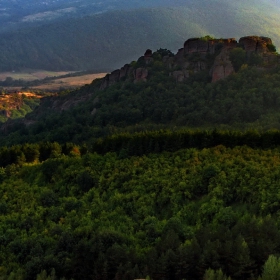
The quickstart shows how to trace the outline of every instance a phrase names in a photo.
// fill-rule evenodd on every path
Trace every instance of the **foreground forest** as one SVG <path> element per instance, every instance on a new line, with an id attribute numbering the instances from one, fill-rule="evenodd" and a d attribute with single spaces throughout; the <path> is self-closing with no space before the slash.
<path id="1" fill-rule="evenodd" d="M 0 190 L 2 199 L 0 204 L 1 222 L 0 229 L 1 249 L 1 279 L 56 279 L 106 279 L 130 279 L 150 277 L 151 279 L 275 279 L 269 273 L 279 273 L 280 261 L 277 257 L 280 252 L 279 204 L 280 156 L 279 146 L 263 149 L 258 147 L 238 146 L 228 147 L 218 144 L 214 147 L 179 149 L 174 138 L 173 152 L 163 151 L 159 153 L 144 151 L 142 156 L 131 155 L 127 157 L 122 151 L 100 154 L 72 144 L 63 145 L 47 143 L 20 146 L 1 149 Z M 215 132 L 216 139 L 226 139 L 227 134 Z M 2 162 L 9 157 L 11 162 Z M 248 135 L 238 135 L 247 139 Z M 202 138 L 199 132 L 195 137 Z M 151 133 L 150 141 L 155 138 Z"/>

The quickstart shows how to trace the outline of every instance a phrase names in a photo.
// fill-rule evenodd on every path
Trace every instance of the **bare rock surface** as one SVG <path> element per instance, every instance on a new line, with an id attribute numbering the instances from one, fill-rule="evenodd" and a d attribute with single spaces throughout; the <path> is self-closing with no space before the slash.
<path id="1" fill-rule="evenodd" d="M 138 68 L 134 71 L 133 75 L 134 73 L 134 83 L 142 81 L 145 82 L 147 81 L 148 74 L 148 70 L 145 68 Z"/>
<path id="2" fill-rule="evenodd" d="M 268 45 L 272 45 L 272 41 L 271 39 L 267 37 L 251 36 L 248 36 L 240 38 L 239 43 L 242 47 L 243 46 L 246 52 L 252 52 L 265 53 L 269 51 L 268 49 Z"/>
<path id="3" fill-rule="evenodd" d="M 210 69 L 210 74 L 212 77 L 212 82 L 216 82 L 227 77 L 235 72 L 232 64 L 229 58 L 229 48 L 224 48 L 221 52 L 215 59 L 214 64 L 211 70 Z"/>

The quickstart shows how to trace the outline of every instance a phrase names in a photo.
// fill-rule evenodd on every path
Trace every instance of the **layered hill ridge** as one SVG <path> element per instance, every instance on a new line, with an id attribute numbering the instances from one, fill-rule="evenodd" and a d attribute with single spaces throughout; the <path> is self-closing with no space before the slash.
<path id="1" fill-rule="evenodd" d="M 8 71 L 22 69 L 73 70 L 102 69 L 106 67 L 108 71 L 114 69 L 119 68 L 126 62 L 131 60 L 136 56 L 140 56 L 145 49 L 150 48 L 154 50 L 163 47 L 175 51 L 180 43 L 186 38 L 208 34 L 217 38 L 229 36 L 238 38 L 250 34 L 265 34 L 274 40 L 275 46 L 280 47 L 279 30 L 280 32 L 279 16 L 280 10 L 279 5 L 266 0 L 231 1 L 225 0 L 187 0 L 185 1 L 174 1 L 168 6 L 163 6 L 160 1 L 154 4 L 154 8 L 148 8 L 143 3 L 149 1 L 136 1 L 139 8 L 133 8 L 125 10 L 115 10 L 97 14 L 65 19 L 53 22 L 49 20 L 43 25 L 29 27 L 13 32 L 2 32 L 0 50 L 0 71 Z"/>

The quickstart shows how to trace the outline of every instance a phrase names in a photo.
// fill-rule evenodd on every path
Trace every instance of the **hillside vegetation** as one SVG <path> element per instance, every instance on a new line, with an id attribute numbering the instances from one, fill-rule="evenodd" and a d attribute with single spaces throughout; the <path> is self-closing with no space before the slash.
<path id="1" fill-rule="evenodd" d="M 183 48 L 175 55 L 168 49 L 147 50 L 144 56 L 79 89 L 60 92 L 55 96 L 42 98 L 39 106 L 24 118 L 3 123 L 0 128 L 0 278 L 4 280 L 16 279 L 20 280 L 79 279 L 114 280 L 148 279 L 159 280 L 276 280 L 280 272 L 280 226 L 279 222 L 280 142 L 279 122 L 280 82 L 279 56 L 269 38 L 252 36 L 236 41 L 232 39 L 217 39 L 207 36 L 186 41 Z"/>
<path id="2" fill-rule="evenodd" d="M 24 119 L 3 124 L 1 129 L 4 133 L 0 137 L 0 144 L 7 145 L 25 142 L 33 142 L 45 140 L 63 143 L 68 141 L 78 143 L 91 141 L 101 136 L 105 136 L 117 132 L 126 131 L 131 132 L 167 128 L 177 129 L 176 127 L 238 129 L 256 129 L 260 130 L 279 129 L 279 90 L 280 70 L 278 63 L 278 54 L 276 53 L 246 55 L 246 51 L 237 45 L 230 51 L 228 63 L 235 73 L 225 78 L 215 82 L 211 82 L 211 73 L 215 59 L 219 56 L 220 48 L 214 54 L 192 53 L 185 56 L 186 61 L 179 59 L 170 69 L 169 62 L 171 58 L 178 59 L 168 50 L 160 49 L 152 54 L 152 63 L 146 64 L 142 58 L 128 65 L 131 74 L 103 89 L 107 77 L 92 82 L 92 83 L 74 91 L 61 92 L 57 97 L 44 98 L 36 109 Z M 137 69 L 146 69 L 147 73 L 146 81 L 136 81 L 134 77 Z M 173 74 L 179 72 L 188 72 L 188 78 L 181 82 L 177 81 Z M 184 69 L 187 60 L 191 63 L 188 69 Z M 197 65 L 204 65 L 198 72 Z M 165 55 L 168 54 L 170 59 L 166 61 Z M 270 63 L 263 61 L 269 57 Z M 217 47 L 221 46 L 217 42 Z"/>
<path id="3" fill-rule="evenodd" d="M 7 121 L 9 119 L 23 118 L 26 114 L 32 112 L 37 105 L 38 107 L 39 101 L 39 99 L 43 96 L 34 94 L 26 93 L 21 93 L 23 92 L 17 93 L 6 94 L 3 91 L 0 95 L 0 123 Z"/>

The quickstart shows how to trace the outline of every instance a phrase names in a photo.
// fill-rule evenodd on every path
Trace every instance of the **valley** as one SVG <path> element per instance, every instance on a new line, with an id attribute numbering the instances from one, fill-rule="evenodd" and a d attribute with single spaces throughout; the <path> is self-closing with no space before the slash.
<path id="1" fill-rule="evenodd" d="M 53 77 L 65 75 L 73 72 L 66 72 L 68 71 L 63 72 L 59 72 L 39 70 L 35 70 L 29 69 L 30 70 L 17 71 L 5 72 L 1 72 L 0 75 L 0 81 L 4 81 L 5 79 L 10 77 L 11 78 L 14 80 L 32 81 L 33 80 L 39 79 L 43 79 L 47 77 Z"/>
<path id="2" fill-rule="evenodd" d="M 71 89 L 78 88 L 82 86 L 91 82 L 96 79 L 102 78 L 108 73 L 95 73 L 91 74 L 71 72 L 67 71 L 61 72 L 48 71 L 40 70 L 28 70 L 30 71 L 10 72 L 4 72 L 0 73 L 0 84 L 8 80 L 9 85 L 5 86 L 2 85 L 4 91 L 10 92 L 17 91 L 21 90 L 25 83 L 30 84 L 30 86 L 28 86 L 29 90 L 34 91 L 53 92 L 58 91 L 64 89 Z M 17 86 L 16 83 L 21 83 L 22 85 Z"/>
<path id="3" fill-rule="evenodd" d="M 0 122 L 4 122 L 10 119 L 23 118 L 28 113 L 32 112 L 39 104 L 41 98 L 49 96 L 54 96 L 58 93 L 64 90 L 71 90 L 79 88 L 86 84 L 90 84 L 93 80 L 103 78 L 107 73 L 99 73 L 91 74 L 68 72 L 55 72 L 39 70 L 40 71 L 31 70 L 26 71 L 14 72 L 16 71 L 0 73 L 0 86 L 2 82 L 0 100 Z"/>

